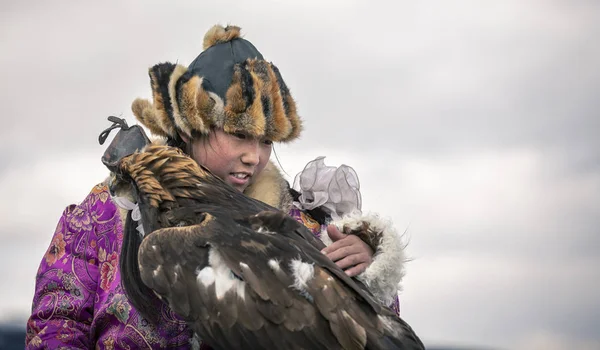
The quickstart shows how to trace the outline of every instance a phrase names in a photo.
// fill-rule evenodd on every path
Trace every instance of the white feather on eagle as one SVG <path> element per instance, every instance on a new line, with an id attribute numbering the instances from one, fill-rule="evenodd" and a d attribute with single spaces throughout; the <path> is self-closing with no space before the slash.
<path id="1" fill-rule="evenodd" d="M 325 246 L 305 227 L 280 211 L 244 195 L 223 182 L 175 148 L 154 145 L 125 158 L 116 172 L 123 181 L 129 181 L 135 189 L 145 232 L 138 254 L 139 269 L 142 281 L 163 300 L 206 342 L 215 349 L 251 348 L 256 349 L 298 349 L 303 348 L 326 349 L 425 349 L 410 327 L 391 310 L 383 306 L 358 280 L 350 278 L 320 251 Z M 174 181 L 173 174 L 180 176 Z"/>

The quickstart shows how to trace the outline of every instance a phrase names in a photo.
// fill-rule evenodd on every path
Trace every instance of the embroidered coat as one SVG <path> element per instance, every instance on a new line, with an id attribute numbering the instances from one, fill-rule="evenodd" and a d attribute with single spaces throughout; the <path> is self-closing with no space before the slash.
<path id="1" fill-rule="evenodd" d="M 124 212 L 113 203 L 106 185 L 102 183 L 94 187 L 86 198 L 78 205 L 69 205 L 61 216 L 49 247 L 40 264 L 36 277 L 36 283 L 31 315 L 27 324 L 26 349 L 70 349 L 77 348 L 92 349 L 158 349 L 162 348 L 189 349 L 194 345 L 192 332 L 180 318 L 172 312 L 168 306 L 152 296 L 153 300 L 161 311 L 162 320 L 156 327 L 148 323 L 129 303 L 122 287 L 119 269 L 119 259 L 123 237 Z M 397 286 L 403 274 L 403 267 L 397 263 L 404 258 L 398 236 L 392 227 L 382 227 L 373 263 L 359 278 L 384 302 L 391 302 L 398 313 Z M 255 183 L 246 190 L 246 194 L 272 205 L 289 211 L 290 215 L 310 229 L 319 238 L 324 227 L 309 216 L 306 212 L 294 207 L 285 182 L 275 167 L 270 164 L 261 174 Z M 361 218 L 345 218 L 347 223 Z M 389 290 L 396 291 L 390 296 Z"/>

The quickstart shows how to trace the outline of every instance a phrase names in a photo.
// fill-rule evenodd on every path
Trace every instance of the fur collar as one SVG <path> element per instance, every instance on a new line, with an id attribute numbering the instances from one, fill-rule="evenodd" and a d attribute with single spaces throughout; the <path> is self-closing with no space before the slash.
<path id="1" fill-rule="evenodd" d="M 277 167 L 270 161 L 269 161 L 267 165 L 261 173 L 260 173 L 252 184 L 248 186 L 244 192 L 248 196 L 254 198 L 279 209 L 287 213 L 291 208 L 292 202 L 292 198 L 288 188 L 288 184 Z"/>

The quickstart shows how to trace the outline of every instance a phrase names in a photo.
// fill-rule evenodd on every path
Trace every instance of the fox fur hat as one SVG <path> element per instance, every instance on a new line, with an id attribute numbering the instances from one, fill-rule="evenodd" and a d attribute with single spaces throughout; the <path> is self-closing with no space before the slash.
<path id="1" fill-rule="evenodd" d="M 264 137 L 277 142 L 287 142 L 298 138 L 302 128 L 302 122 L 296 111 L 296 105 L 276 66 L 264 60 L 262 54 L 248 41 L 240 37 L 240 27 L 215 25 L 205 35 L 203 43 L 203 51 L 187 68 L 179 64 L 159 63 L 149 69 L 153 99 L 153 103 L 145 99 L 136 99 L 132 105 L 132 110 L 137 119 L 154 134 L 174 140 L 181 140 L 179 134 L 190 138 L 197 134 L 206 135 L 212 127 L 220 128 L 229 133 L 243 133 L 260 138 Z"/>

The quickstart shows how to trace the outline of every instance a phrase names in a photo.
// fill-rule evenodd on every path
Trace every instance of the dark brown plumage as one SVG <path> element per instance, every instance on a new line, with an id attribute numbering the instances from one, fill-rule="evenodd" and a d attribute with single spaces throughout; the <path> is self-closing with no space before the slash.
<path id="1" fill-rule="evenodd" d="M 244 195 L 214 176 L 176 148 L 150 145 L 143 151 L 123 158 L 116 172 L 117 180 L 133 184 L 134 197 L 139 203 L 146 235 L 139 248 L 138 262 L 142 281 L 172 307 L 203 340 L 216 349 L 424 349 L 423 345 L 410 327 L 389 309 L 378 304 L 370 293 L 360 283 L 349 277 L 320 251 L 324 246 L 309 230 L 279 210 Z"/>

